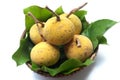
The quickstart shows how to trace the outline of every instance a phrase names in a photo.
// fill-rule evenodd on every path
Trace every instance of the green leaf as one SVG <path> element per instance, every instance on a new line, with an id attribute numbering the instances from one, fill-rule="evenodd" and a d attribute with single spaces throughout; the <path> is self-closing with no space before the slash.
<path id="1" fill-rule="evenodd" d="M 83 20 L 85 16 L 87 13 L 88 12 L 84 10 L 80 10 L 73 13 L 81 19 L 79 20 Z"/>
<path id="2" fill-rule="evenodd" d="M 82 66 L 87 66 L 91 65 L 94 61 L 88 58 L 83 64 L 82 62 Z M 70 74 L 75 71 L 77 71 L 75 70 L 79 68 L 75 68 L 69 71 L 63 73 L 66 74 Z"/>
<path id="3" fill-rule="evenodd" d="M 42 70 L 49 73 L 51 76 L 54 76 L 60 73 L 66 74 L 71 73 L 74 71 L 73 69 L 83 66 L 87 66 L 93 63 L 94 62 L 90 59 L 87 59 L 83 64 L 80 60 L 74 59 L 69 59 L 67 60 L 59 66 L 59 67 L 54 69 L 46 67 L 47 66 L 42 66 L 41 70 Z"/>
<path id="4" fill-rule="evenodd" d="M 30 27 L 34 24 L 34 20 L 32 20 L 32 18 L 26 14 L 29 12 L 31 12 L 36 18 L 42 22 L 44 22 L 52 16 L 52 13 L 45 8 L 40 7 L 35 5 L 28 7 L 23 10 L 25 15 L 25 23 L 27 31 L 29 31 Z"/>
<path id="5" fill-rule="evenodd" d="M 89 24 L 85 17 L 84 17 L 81 22 L 82 22 L 82 29 L 81 33 L 89 27 Z"/>
<path id="6" fill-rule="evenodd" d="M 103 36 L 98 39 L 99 40 L 99 44 L 107 44 L 107 39 Z"/>
<path id="7" fill-rule="evenodd" d="M 51 76 L 54 76 L 59 73 L 63 72 L 68 71 L 77 67 L 79 67 L 79 66 L 82 62 L 78 60 L 72 59 L 68 59 L 70 60 L 67 60 L 63 63 L 56 69 L 52 69 L 48 68 L 45 66 L 42 68 L 43 70 L 49 72 Z"/>
<path id="8" fill-rule="evenodd" d="M 90 38 L 93 44 L 94 50 L 99 44 L 100 43 L 101 43 L 100 39 L 101 41 L 100 37 L 102 37 L 106 31 L 111 28 L 111 27 L 117 23 L 118 22 L 111 20 L 107 19 L 103 19 L 101 20 L 96 21 L 92 23 L 91 23 L 87 29 L 85 30 L 84 30 L 82 34 L 85 35 Z M 105 42 L 105 37 L 104 40 Z M 103 39 L 104 38 L 102 38 L 102 39 Z"/>
<path id="9" fill-rule="evenodd" d="M 57 70 L 57 73 L 62 72 L 68 71 L 75 68 L 80 66 L 81 64 L 82 66 L 82 62 L 78 60 L 74 59 L 70 59 L 68 60 L 67 60 L 62 64 L 60 66 Z"/>
<path id="10" fill-rule="evenodd" d="M 36 71 L 40 70 L 40 66 L 32 62 L 32 67 L 30 68 L 34 71 Z"/>
<path id="11" fill-rule="evenodd" d="M 16 52 L 12 55 L 12 59 L 16 61 L 17 66 L 21 65 L 27 62 L 28 61 L 30 61 L 30 53 L 31 49 L 33 46 L 33 44 L 30 40 L 27 34 L 27 37 L 25 39 L 21 39 L 20 41 L 20 45 Z"/>
<path id="12" fill-rule="evenodd" d="M 34 20 L 29 16 L 27 14 L 25 15 L 25 19 L 26 31 L 30 32 L 29 31 L 30 29 L 33 24 L 35 24 Z"/>
<path id="13" fill-rule="evenodd" d="M 59 15 L 63 13 L 64 13 L 62 6 L 58 7 L 55 11 L 55 13 Z"/>

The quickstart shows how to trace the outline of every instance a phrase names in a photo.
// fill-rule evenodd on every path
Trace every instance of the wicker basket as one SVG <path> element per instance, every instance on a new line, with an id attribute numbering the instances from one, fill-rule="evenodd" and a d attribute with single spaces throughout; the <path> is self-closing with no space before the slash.
<path id="1" fill-rule="evenodd" d="M 41 75 L 49 77 L 61 77 L 71 75 L 77 72 L 82 70 L 83 68 L 88 67 L 90 66 L 83 66 L 85 67 L 76 68 L 76 71 L 72 72 L 74 73 L 68 74 L 58 74 L 55 76 L 51 76 L 49 73 L 41 71 L 42 70 L 34 71 L 34 72 L 39 74 L 40 75 Z M 96 56 L 98 50 L 98 46 L 94 51 L 90 57 L 91 60 L 94 60 Z M 26 61 L 26 65 L 29 66 L 27 67 L 31 69 L 32 71 L 31 67 L 32 69 L 32 66 L 30 61 L 28 61 L 27 63 Z M 25 38 L 26 30 L 24 30 L 24 32 L 22 34 L 21 39 L 24 39 Z"/>

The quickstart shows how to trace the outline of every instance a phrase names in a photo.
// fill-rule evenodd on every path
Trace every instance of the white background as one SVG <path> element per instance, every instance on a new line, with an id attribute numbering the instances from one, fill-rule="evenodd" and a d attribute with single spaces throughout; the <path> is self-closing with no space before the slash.
<path id="1" fill-rule="evenodd" d="M 88 5 L 83 8 L 84 9 L 88 11 L 88 13 L 86 17 L 89 22 L 92 22 L 96 20 L 105 18 L 114 20 L 119 22 L 120 20 L 120 7 L 119 0 L 1 0 L 0 3 L 0 80 L 54 80 L 57 78 L 44 78 L 43 76 L 39 76 L 36 74 L 35 74 L 24 65 L 17 67 L 16 66 L 15 62 L 13 61 L 11 57 L 14 52 L 15 52 L 19 45 L 19 41 L 21 34 L 25 27 L 23 9 L 29 6 L 34 5 L 38 5 L 42 7 L 46 6 L 47 4 L 51 9 L 55 10 L 58 7 L 62 5 L 64 10 L 67 12 L 71 11 L 70 10 L 79 6 L 83 3 L 88 1 Z M 97 57 L 96 58 L 95 63 L 88 67 L 83 70 L 75 75 L 66 77 L 64 78 L 59 78 L 56 80 L 120 80 L 120 75 L 119 77 L 120 71 L 120 46 L 120 36 L 119 38 L 120 32 L 120 23 L 118 23 L 105 33 L 105 37 L 106 37 L 108 41 L 108 45 L 100 45 L 100 46 Z"/>

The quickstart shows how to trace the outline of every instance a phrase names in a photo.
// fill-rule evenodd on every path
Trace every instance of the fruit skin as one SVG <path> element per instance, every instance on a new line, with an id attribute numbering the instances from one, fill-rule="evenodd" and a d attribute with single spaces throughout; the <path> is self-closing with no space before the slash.
<path id="1" fill-rule="evenodd" d="M 71 58 L 78 59 L 82 61 L 86 60 L 92 53 L 93 51 L 93 47 L 92 43 L 89 38 L 85 37 L 87 36 L 79 35 L 74 35 L 74 36 L 73 40 L 66 45 L 65 44 L 65 49 L 64 47 L 67 58 Z M 77 38 L 80 42 L 80 46 L 79 47 L 75 44 L 77 44 L 76 41 L 76 40 Z"/>
<path id="2" fill-rule="evenodd" d="M 42 65 L 49 66 L 53 65 L 59 60 L 60 54 L 59 50 L 54 46 L 49 44 L 50 43 L 45 42 L 41 42 L 39 43 L 32 48 L 30 55 L 32 62 L 33 62 L 41 66 Z"/>
<path id="3" fill-rule="evenodd" d="M 45 24 L 44 30 L 43 33 L 44 38 L 48 41 L 47 42 L 51 43 L 51 44 L 59 46 L 59 45 L 63 45 L 67 43 L 71 40 L 74 35 L 74 29 L 75 31 L 73 23 L 68 19 L 64 17 L 60 17 L 60 21 L 57 21 L 56 17 L 51 17 L 53 18 L 48 19 L 46 23 Z"/>
<path id="4" fill-rule="evenodd" d="M 36 44 L 42 41 L 43 40 L 39 32 L 38 28 L 36 24 L 34 24 L 30 29 L 30 33 L 29 31 L 30 35 L 30 38 L 34 44 Z M 38 24 L 40 29 L 41 32 L 42 30 L 42 25 L 40 24 Z"/>
<path id="5" fill-rule="evenodd" d="M 75 26 L 75 30 L 74 34 L 80 34 L 82 30 L 82 25 L 81 21 L 75 14 L 71 14 L 68 18 L 74 25 Z M 62 16 L 66 17 L 68 15 L 64 13 L 64 14 L 59 15 Z"/>

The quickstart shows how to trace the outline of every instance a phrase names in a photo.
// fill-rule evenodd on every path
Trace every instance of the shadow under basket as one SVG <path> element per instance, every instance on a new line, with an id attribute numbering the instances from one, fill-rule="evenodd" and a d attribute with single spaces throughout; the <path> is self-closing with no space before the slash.
<path id="1" fill-rule="evenodd" d="M 30 61 L 29 61 L 27 62 L 26 63 L 26 64 L 28 67 L 29 68 L 34 72 L 40 75 L 42 75 L 48 77 L 61 77 L 71 75 L 77 72 L 82 70 L 83 68 L 88 67 L 90 66 L 87 66 L 76 68 L 76 70 L 70 74 L 58 74 L 55 76 L 51 76 L 49 73 L 41 71 L 42 70 L 34 71 L 30 68 L 32 68 L 32 65 Z M 95 58 L 97 54 L 98 49 L 99 45 L 94 51 L 89 58 L 94 61 Z M 26 30 L 24 30 L 23 35 L 22 33 L 21 39 L 25 38 Z"/>

